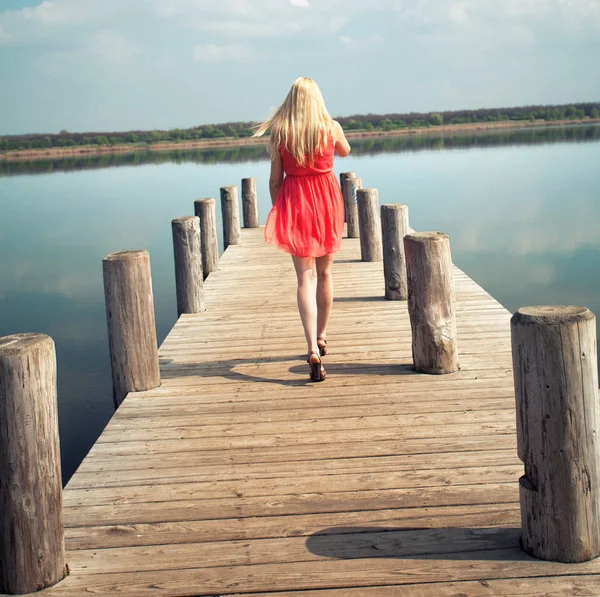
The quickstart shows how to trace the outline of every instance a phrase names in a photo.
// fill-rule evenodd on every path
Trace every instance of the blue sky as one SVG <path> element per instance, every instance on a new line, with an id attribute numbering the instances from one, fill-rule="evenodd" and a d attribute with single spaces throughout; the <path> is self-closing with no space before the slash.
<path id="1" fill-rule="evenodd" d="M 318 81 L 332 115 L 436 110 L 600 100 L 600 0 L 44 0 L 2 0 L 0 7 L 0 134 L 39 132 L 146 129 L 184 127 L 213 122 L 262 119 L 283 99 L 293 79 L 307 75 Z"/>

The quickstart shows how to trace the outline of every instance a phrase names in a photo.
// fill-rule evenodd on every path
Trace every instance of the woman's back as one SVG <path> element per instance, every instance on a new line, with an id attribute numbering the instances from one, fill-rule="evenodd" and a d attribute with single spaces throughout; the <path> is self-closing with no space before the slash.
<path id="1" fill-rule="evenodd" d="M 333 170 L 335 146 L 333 137 L 330 137 L 329 141 L 324 147 L 321 153 L 316 151 L 312 165 L 308 159 L 304 165 L 299 165 L 296 160 L 284 146 L 280 150 L 285 174 L 289 176 L 307 176 L 323 174 L 327 174 Z"/>

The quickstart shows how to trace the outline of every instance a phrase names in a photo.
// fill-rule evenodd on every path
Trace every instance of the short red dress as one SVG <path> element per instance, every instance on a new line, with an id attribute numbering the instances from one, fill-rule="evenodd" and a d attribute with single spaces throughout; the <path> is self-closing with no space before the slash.
<path id="1" fill-rule="evenodd" d="M 285 148 L 280 149 L 285 175 L 282 187 L 268 216 L 265 228 L 265 240 L 292 255 L 303 257 L 320 257 L 336 252 L 340 249 L 344 223 L 344 206 L 340 186 L 333 171 L 334 153 L 334 141 L 332 136 L 321 154 L 315 155 L 314 163 L 300 166 Z"/>

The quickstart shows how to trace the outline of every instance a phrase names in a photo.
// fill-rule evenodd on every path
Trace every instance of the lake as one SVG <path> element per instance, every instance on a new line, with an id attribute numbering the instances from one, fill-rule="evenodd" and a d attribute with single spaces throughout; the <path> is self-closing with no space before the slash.
<path id="1" fill-rule="evenodd" d="M 271 204 L 268 195 L 269 160 L 264 146 L 229 149 L 178 151 L 163 154 L 144 152 L 126 156 L 108 156 L 19 163 L 0 162 L 0 336 L 30 331 L 47 333 L 57 342 L 60 438 L 64 481 L 69 479 L 114 412 L 104 304 L 101 260 L 107 253 L 130 248 L 147 248 L 151 258 L 158 338 L 162 341 L 176 320 L 171 218 L 193 214 L 193 200 L 202 197 L 219 197 L 219 188 L 250 176 L 257 177 L 260 219 L 263 224 Z M 335 172 L 355 170 L 365 186 L 379 189 L 381 203 L 407 203 L 412 227 L 418 230 L 439 230 L 450 234 L 454 262 L 510 310 L 534 304 L 582 304 L 600 315 L 600 126 L 578 126 L 446 135 L 424 135 L 354 141 L 351 157 L 336 160 Z"/>

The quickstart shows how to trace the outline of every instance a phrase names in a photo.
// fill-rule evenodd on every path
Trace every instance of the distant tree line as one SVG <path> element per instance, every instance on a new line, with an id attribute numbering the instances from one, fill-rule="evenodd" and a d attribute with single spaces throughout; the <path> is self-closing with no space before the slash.
<path id="1" fill-rule="evenodd" d="M 554 127 L 449 132 L 426 135 L 413 135 L 387 136 L 352 139 L 352 152 L 357 155 L 373 155 L 384 152 L 416 152 L 426 150 L 453 149 L 562 142 L 597 142 L 600 138 L 600 126 L 558 126 Z M 234 147 L 191 149 L 174 149 L 160 152 L 145 150 L 128 153 L 116 153 L 21 160 L 0 160 L 0 177 L 23 174 L 40 174 L 101 168 L 139 165 L 152 163 L 159 164 L 167 162 L 208 164 L 227 163 L 246 163 L 268 160 L 268 153 L 265 145 L 247 145 Z"/>
<path id="2" fill-rule="evenodd" d="M 426 128 L 450 124 L 488 123 L 490 122 L 536 120 L 552 121 L 563 120 L 576 120 L 588 118 L 600 118 L 600 103 L 580 103 L 569 105 L 547 105 L 494 109 L 465 110 L 425 113 L 355 115 L 337 118 L 346 131 L 385 131 L 409 128 Z M 147 145 L 160 142 L 173 143 L 206 139 L 250 137 L 253 133 L 253 122 L 232 122 L 230 123 L 201 125 L 186 129 L 175 128 L 170 130 L 136 131 L 101 133 L 71 133 L 64 130 L 57 134 L 39 134 L 15 135 L 0 137 L 0 151 L 25 150 L 82 146 Z"/>

